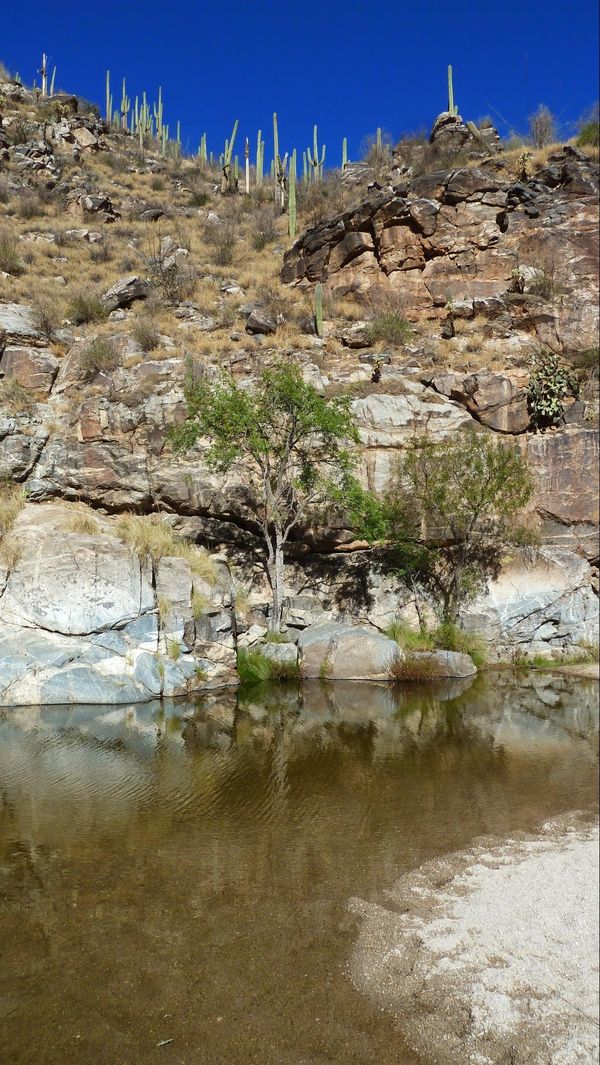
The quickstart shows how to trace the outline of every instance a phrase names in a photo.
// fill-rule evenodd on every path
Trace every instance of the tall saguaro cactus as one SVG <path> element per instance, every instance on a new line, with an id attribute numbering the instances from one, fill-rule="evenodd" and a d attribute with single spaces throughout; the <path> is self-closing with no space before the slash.
<path id="1" fill-rule="evenodd" d="M 52 96 L 54 95 L 55 86 L 55 82 L 57 67 L 54 65 L 50 83 L 49 95 Z"/>
<path id="2" fill-rule="evenodd" d="M 455 118 L 458 114 L 458 107 L 454 104 L 453 81 L 453 75 L 452 66 L 448 64 L 448 112 Z"/>
<path id="3" fill-rule="evenodd" d="M 297 217 L 296 204 L 296 172 L 297 166 L 296 161 L 297 157 L 296 153 L 296 149 L 294 149 L 290 158 L 288 188 L 288 231 L 290 238 L 294 238 L 296 234 Z"/>
<path id="4" fill-rule="evenodd" d="M 153 105 L 153 112 L 156 125 L 156 133 L 158 141 L 162 139 L 163 119 L 163 108 L 162 89 L 159 85 L 157 103 Z"/>
<path id="5" fill-rule="evenodd" d="M 120 109 L 121 121 L 121 129 L 128 130 L 128 115 L 130 108 L 130 99 L 126 93 L 126 79 L 123 77 L 122 86 L 122 93 Z"/>
<path id="6" fill-rule="evenodd" d="M 313 149 L 312 154 L 310 148 L 307 149 L 307 160 L 312 169 L 313 182 L 322 179 L 326 147 L 324 144 L 319 157 L 318 138 L 318 129 L 315 123 L 313 131 Z"/>
<path id="7" fill-rule="evenodd" d="M 347 137 L 344 137 L 342 143 L 342 172 L 347 168 L 348 162 Z"/>
<path id="8" fill-rule="evenodd" d="M 44 97 L 48 95 L 47 86 L 47 56 L 45 53 L 42 55 L 42 59 L 41 66 L 39 71 L 41 78 L 41 96 Z"/>
<path id="9" fill-rule="evenodd" d="M 105 102 L 106 102 L 105 113 L 106 122 L 110 127 L 112 120 L 112 95 L 110 89 L 110 72 L 108 69 L 106 73 Z"/>
<path id="10" fill-rule="evenodd" d="M 259 129 L 257 137 L 256 160 L 256 183 L 257 187 L 262 186 L 264 169 L 264 151 L 265 143 L 262 139 L 262 130 Z"/>

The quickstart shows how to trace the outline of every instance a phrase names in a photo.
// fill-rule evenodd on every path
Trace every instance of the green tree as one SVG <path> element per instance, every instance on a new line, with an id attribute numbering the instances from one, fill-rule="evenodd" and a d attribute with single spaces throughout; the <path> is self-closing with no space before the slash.
<path id="1" fill-rule="evenodd" d="M 250 488 L 249 501 L 259 523 L 265 546 L 267 571 L 272 593 L 271 629 L 278 633 L 281 625 L 284 595 L 284 556 L 291 534 L 327 505 L 337 504 L 354 485 L 349 446 L 357 437 L 347 397 L 326 399 L 311 385 L 304 381 L 299 367 L 292 363 L 283 363 L 262 372 L 253 388 L 240 387 L 229 375 L 210 382 L 206 377 L 190 378 L 186 390 L 188 413 L 186 421 L 171 433 L 175 448 L 183 452 L 205 437 L 209 446 L 202 456 L 212 470 L 225 473 L 235 466 L 246 479 Z"/>
<path id="2" fill-rule="evenodd" d="M 381 505 L 386 527 L 386 537 L 395 547 L 397 566 L 406 578 L 416 579 L 433 595 L 443 622 L 456 624 L 462 606 L 486 588 L 488 580 L 499 573 L 503 554 L 509 546 L 532 542 L 533 536 L 518 523 L 518 514 L 531 498 L 533 486 L 526 464 L 516 446 L 497 442 L 486 434 L 470 431 L 448 440 L 435 441 L 425 434 L 414 439 L 392 476 L 385 499 Z"/>

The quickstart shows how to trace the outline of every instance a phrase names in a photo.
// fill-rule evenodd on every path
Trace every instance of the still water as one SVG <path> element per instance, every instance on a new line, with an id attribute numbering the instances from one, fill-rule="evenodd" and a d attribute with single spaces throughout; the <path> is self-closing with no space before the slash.
<path id="1" fill-rule="evenodd" d="M 400 694 L 379 686 L 311 684 L 297 689 L 253 688 L 200 701 L 130 707 L 24 708 L 0 711 L 0 1062 L 12 1065 L 360 1065 L 417 1065 L 390 1018 L 356 992 L 347 976 L 347 963 L 357 930 L 347 904 L 351 895 L 377 901 L 397 876 L 436 856 L 466 846 L 477 836 L 531 829 L 542 820 L 572 810 L 594 811 L 596 804 L 597 682 L 549 675 L 490 673 L 463 687 L 415 688 Z"/>

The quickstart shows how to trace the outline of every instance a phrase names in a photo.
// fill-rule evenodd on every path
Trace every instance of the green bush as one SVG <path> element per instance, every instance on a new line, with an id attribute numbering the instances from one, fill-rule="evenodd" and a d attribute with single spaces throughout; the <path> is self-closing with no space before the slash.
<path id="1" fill-rule="evenodd" d="M 410 324 L 399 313 L 389 312 L 375 316 L 365 331 L 365 338 L 368 344 L 373 344 L 380 341 L 384 343 L 399 346 L 405 344 L 409 339 L 411 332 Z"/>
<path id="2" fill-rule="evenodd" d="M 79 364 L 86 380 L 90 380 L 100 372 L 109 372 L 117 368 L 119 361 L 118 355 L 110 343 L 100 337 L 90 343 L 82 352 L 79 359 Z"/>
<path id="3" fill-rule="evenodd" d="M 452 622 L 445 621 L 430 633 L 437 649 L 463 653 L 469 655 L 478 668 L 485 664 L 487 657 L 487 650 L 485 642 L 475 634 L 465 631 Z"/>
<path id="4" fill-rule="evenodd" d="M 140 318 L 135 323 L 132 330 L 132 335 L 139 346 L 144 352 L 148 353 L 153 351 L 160 345 L 160 334 L 152 322 L 145 318 Z"/>
<path id="5" fill-rule="evenodd" d="M 598 147 L 600 139 L 599 134 L 600 126 L 597 118 L 588 122 L 583 125 L 578 136 L 577 141 L 578 146 L 583 147 Z"/>
<path id="6" fill-rule="evenodd" d="M 69 304 L 68 309 L 68 315 L 72 322 L 76 325 L 99 322 L 105 320 L 108 315 L 107 307 L 97 295 L 81 292 L 74 295 Z"/>
<path id="7" fill-rule="evenodd" d="M 292 680 L 298 678 L 298 666 L 294 663 L 277 662 L 267 658 L 258 651 L 247 649 L 240 649 L 237 656 L 237 667 L 240 680 L 247 683 L 258 683 L 273 680 Z"/>
<path id="8" fill-rule="evenodd" d="M 401 648 L 407 651 L 416 650 L 416 651 L 435 650 L 435 645 L 431 634 L 426 630 L 414 630 L 405 621 L 397 620 L 390 625 L 384 632 L 391 639 L 397 642 Z"/>

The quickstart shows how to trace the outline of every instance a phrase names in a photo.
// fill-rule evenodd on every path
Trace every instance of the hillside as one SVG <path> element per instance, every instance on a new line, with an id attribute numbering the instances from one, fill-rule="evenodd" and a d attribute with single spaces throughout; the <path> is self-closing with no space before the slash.
<path id="1" fill-rule="evenodd" d="M 534 152 L 503 149 L 494 133 L 445 114 L 436 121 L 430 143 L 375 149 L 366 160 L 297 187 L 297 236 L 289 237 L 289 215 L 276 208 L 277 189 L 251 169 L 249 194 L 208 163 L 110 127 L 67 93 L 41 99 L 14 81 L 0 84 L 0 643 L 5 672 L 0 679 L 0 701 L 128 701 L 233 680 L 237 644 L 264 632 L 268 598 L 259 533 L 244 476 L 219 477 L 203 463 L 203 444 L 178 457 L 167 434 L 185 415 L 184 384 L 189 373 L 228 371 L 240 382 L 252 381 L 261 369 L 283 360 L 299 363 L 304 377 L 326 396 L 349 395 L 359 432 L 358 472 L 365 487 L 384 490 L 394 460 L 419 428 L 441 438 L 468 427 L 516 442 L 531 466 L 536 487 L 528 518 L 542 542 L 534 558 L 513 555 L 488 596 L 475 602 L 464 622 L 491 642 L 499 657 L 586 649 L 597 631 L 598 279 L 598 151 L 569 143 Z M 413 591 L 385 572 L 340 517 L 299 530 L 290 555 L 287 624 L 296 628 L 349 615 L 383 629 L 399 616 L 414 619 Z M 542 351 L 559 356 L 575 380 L 555 426 L 536 432 L 526 388 Z M 324 329 L 315 331 L 315 286 L 323 285 Z"/>

